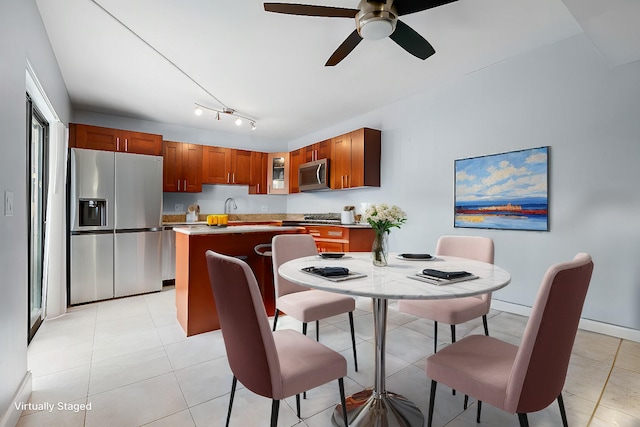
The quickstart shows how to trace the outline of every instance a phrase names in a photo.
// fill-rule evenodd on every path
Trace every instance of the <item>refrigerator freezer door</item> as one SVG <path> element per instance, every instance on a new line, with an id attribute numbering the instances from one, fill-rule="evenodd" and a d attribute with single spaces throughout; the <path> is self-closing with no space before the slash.
<path id="1" fill-rule="evenodd" d="M 90 234 L 72 235 L 70 239 L 70 266 L 71 270 L 70 281 L 70 305 L 113 298 L 114 293 L 113 280 L 113 233 L 107 234 Z"/>
<path id="2" fill-rule="evenodd" d="M 72 148 L 70 159 L 71 189 L 69 210 L 71 231 L 105 230 L 114 228 L 114 207 L 115 197 L 114 184 L 115 180 L 114 173 L 114 153 L 112 152 Z M 80 199 L 91 199 L 106 200 L 106 225 L 80 226 Z"/>
<path id="3" fill-rule="evenodd" d="M 115 233 L 115 276 L 114 281 L 115 297 L 119 297 L 162 290 L 162 274 L 161 231 L 149 231 L 145 232 Z"/>
<path id="4" fill-rule="evenodd" d="M 126 229 L 141 229 L 161 227 L 162 221 L 162 187 L 163 183 L 162 170 L 162 157 L 135 154 L 115 153 L 115 186 L 116 190 L 115 213 L 115 229 L 119 230 Z"/>

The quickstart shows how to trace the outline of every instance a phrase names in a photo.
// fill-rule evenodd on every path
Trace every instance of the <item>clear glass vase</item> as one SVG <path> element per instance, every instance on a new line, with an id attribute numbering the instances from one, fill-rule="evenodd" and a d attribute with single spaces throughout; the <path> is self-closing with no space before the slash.
<path id="1" fill-rule="evenodd" d="M 376 231 L 376 232 L 372 247 L 372 259 L 373 265 L 383 267 L 388 265 L 388 231 Z"/>

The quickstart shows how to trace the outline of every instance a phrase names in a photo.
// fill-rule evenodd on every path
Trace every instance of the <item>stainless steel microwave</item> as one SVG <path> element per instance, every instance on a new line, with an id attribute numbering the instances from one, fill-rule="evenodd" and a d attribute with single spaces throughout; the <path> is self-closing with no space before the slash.
<path id="1" fill-rule="evenodd" d="M 300 191 L 313 191 L 326 190 L 330 189 L 329 160 L 327 158 L 301 164 L 298 171 L 299 187 Z"/>

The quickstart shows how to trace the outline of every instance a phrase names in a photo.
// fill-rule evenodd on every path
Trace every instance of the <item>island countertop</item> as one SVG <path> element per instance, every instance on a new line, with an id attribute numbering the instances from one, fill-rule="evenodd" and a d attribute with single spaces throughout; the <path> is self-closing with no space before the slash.
<path id="1" fill-rule="evenodd" d="M 195 225 L 188 225 L 174 226 L 173 228 L 174 232 L 190 235 L 226 234 L 245 233 L 274 232 L 286 231 L 287 232 L 302 229 L 298 226 L 261 225 L 233 225 L 225 227 L 215 226 L 210 226 L 202 224 L 197 224 Z"/>

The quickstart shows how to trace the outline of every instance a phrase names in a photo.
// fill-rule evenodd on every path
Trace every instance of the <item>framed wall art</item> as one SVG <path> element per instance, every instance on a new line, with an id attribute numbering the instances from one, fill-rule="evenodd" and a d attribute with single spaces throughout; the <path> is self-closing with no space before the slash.
<path id="1" fill-rule="evenodd" d="M 455 200 L 454 227 L 517 230 L 549 231 L 548 214 L 548 163 L 549 147 L 534 148 L 484 156 L 455 160 Z"/>

